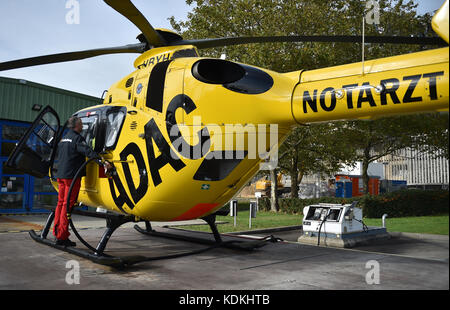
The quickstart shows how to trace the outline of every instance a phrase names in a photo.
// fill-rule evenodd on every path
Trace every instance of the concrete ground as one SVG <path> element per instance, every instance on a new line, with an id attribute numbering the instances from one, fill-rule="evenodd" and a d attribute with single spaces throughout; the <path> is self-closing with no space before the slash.
<path id="1" fill-rule="evenodd" d="M 140 290 L 144 289 L 173 290 L 239 290 L 243 290 L 360 289 L 366 290 L 393 289 L 404 290 L 408 289 L 449 290 L 448 236 L 435 237 L 403 235 L 395 236 L 385 243 L 349 249 L 326 248 L 295 243 L 301 230 L 257 233 L 257 236 L 276 235 L 286 242 L 272 243 L 251 252 L 222 248 L 213 249 L 203 253 L 174 259 L 146 262 L 121 270 L 96 264 L 74 255 L 38 243 L 32 240 L 26 231 L 30 229 L 38 229 L 45 221 L 45 216 L 0 216 L 0 289 L 91 289 Z M 118 229 L 113 235 L 107 247 L 108 254 L 125 256 L 132 255 L 159 256 L 202 249 L 205 245 L 143 235 L 134 230 L 129 223 Z M 103 231 L 104 221 L 99 219 L 81 218 L 74 217 L 76 227 L 80 227 L 80 234 L 89 242 L 96 244 Z M 65 281 L 71 270 L 65 265 L 72 260 L 78 261 L 80 268 L 80 283 L 71 285 Z M 211 239 L 211 234 L 187 232 L 163 227 L 167 222 L 152 226 L 158 231 L 174 233 L 189 234 Z M 379 266 L 379 284 L 368 284 L 376 273 Z M 246 240 L 229 234 L 224 239 Z M 84 247 L 77 241 L 77 247 Z"/>

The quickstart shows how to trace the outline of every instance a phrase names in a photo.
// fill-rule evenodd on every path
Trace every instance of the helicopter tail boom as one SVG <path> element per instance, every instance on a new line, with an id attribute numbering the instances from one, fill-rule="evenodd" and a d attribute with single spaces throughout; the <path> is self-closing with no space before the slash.
<path id="1" fill-rule="evenodd" d="M 287 73 L 286 75 L 299 79 L 294 89 L 292 99 L 292 110 L 295 121 L 302 124 L 317 122 L 357 119 L 371 119 L 384 116 L 399 114 L 440 111 L 448 111 L 449 105 L 449 48 L 442 48 L 427 51 L 377 59 L 369 61 L 315 70 Z"/>

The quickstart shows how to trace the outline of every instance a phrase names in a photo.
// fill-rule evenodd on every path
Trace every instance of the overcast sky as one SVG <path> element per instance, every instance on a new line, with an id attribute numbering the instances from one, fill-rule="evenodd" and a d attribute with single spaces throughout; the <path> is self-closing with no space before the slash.
<path id="1" fill-rule="evenodd" d="M 96 48 L 118 46 L 126 44 L 137 43 L 135 38 L 140 32 L 134 25 L 102 1 L 98 0 L 78 0 L 80 7 L 80 24 L 68 24 L 65 17 L 71 9 L 66 9 L 66 2 L 75 0 L 0 0 L 0 62 L 5 61 L 41 55 Z M 109 88 L 109 86 L 134 70 L 133 63 L 138 54 L 120 54 L 103 56 L 78 61 L 25 68 L 0 72 L 0 76 L 23 79 L 100 97 L 103 91 Z M 135 5 L 151 23 L 154 28 L 171 28 L 167 18 L 174 15 L 177 21 L 187 19 L 187 14 L 192 8 L 187 5 L 184 0 L 132 0 Z M 444 0 L 415 0 L 419 3 L 418 12 L 423 13 L 433 11 L 439 8 Z"/>

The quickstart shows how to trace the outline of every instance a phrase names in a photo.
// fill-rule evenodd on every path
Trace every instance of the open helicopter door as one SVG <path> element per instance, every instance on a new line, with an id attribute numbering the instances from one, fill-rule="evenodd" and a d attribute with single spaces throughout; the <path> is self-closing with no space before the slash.
<path id="1" fill-rule="evenodd" d="M 54 151 L 58 141 L 58 136 L 60 129 L 60 121 L 58 115 L 50 106 L 46 106 L 34 121 L 25 134 L 18 143 L 6 162 L 7 166 L 38 178 L 42 178 L 49 175 L 49 171 L 54 157 Z"/>

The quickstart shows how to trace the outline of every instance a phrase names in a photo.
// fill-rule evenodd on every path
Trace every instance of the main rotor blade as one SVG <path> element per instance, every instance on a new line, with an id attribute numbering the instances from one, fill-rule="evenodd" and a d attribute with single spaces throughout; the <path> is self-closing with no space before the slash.
<path id="1" fill-rule="evenodd" d="M 142 53 L 145 51 L 146 43 L 138 43 L 136 44 L 131 44 L 122 46 L 106 48 L 95 49 L 80 51 L 70 52 L 48 55 L 27 58 L 16 60 L 0 63 L 0 71 L 20 68 L 38 65 L 48 64 L 69 61 L 79 60 L 92 57 L 103 55 L 123 53 Z"/>
<path id="2" fill-rule="evenodd" d="M 142 32 L 146 39 L 149 44 L 155 47 L 165 46 L 167 43 L 156 31 L 142 14 L 133 4 L 130 0 L 104 0 L 105 4 L 106 3 L 129 20 Z"/>
<path id="3" fill-rule="evenodd" d="M 182 40 L 174 43 L 173 45 L 193 45 L 200 49 L 226 46 L 230 45 L 234 45 L 254 43 L 281 42 L 343 42 L 358 43 L 362 42 L 362 36 L 264 36 L 262 37 L 234 37 L 210 39 L 192 40 Z M 449 46 L 445 41 L 438 37 L 411 37 L 389 36 L 365 36 L 364 40 L 367 43 L 381 43 L 404 44 L 432 45 L 445 46 Z"/>

